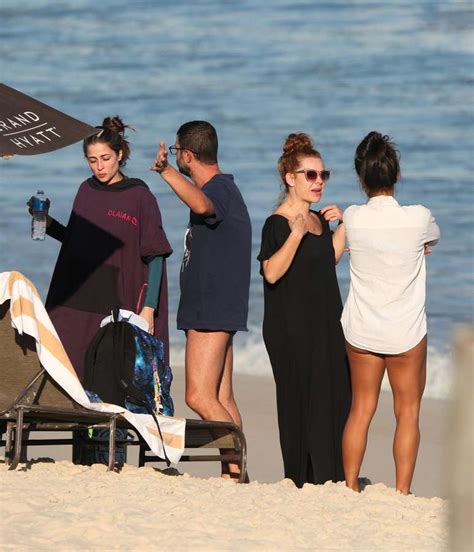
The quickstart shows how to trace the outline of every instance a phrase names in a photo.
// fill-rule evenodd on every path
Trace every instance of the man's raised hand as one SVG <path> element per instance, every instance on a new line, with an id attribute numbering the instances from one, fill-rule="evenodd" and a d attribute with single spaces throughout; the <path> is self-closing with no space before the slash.
<path id="1" fill-rule="evenodd" d="M 153 166 L 149 167 L 150 170 L 160 173 L 168 167 L 168 152 L 166 147 L 164 141 L 160 141 L 159 148 L 157 152 Z"/>

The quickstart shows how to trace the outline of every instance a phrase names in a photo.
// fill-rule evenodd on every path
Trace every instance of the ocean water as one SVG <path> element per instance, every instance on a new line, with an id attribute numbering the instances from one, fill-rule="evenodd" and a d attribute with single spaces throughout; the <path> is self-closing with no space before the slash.
<path id="1" fill-rule="evenodd" d="M 104 116 L 118 114 L 135 129 L 129 136 L 133 153 L 126 172 L 145 180 L 158 198 L 167 234 L 174 249 L 169 265 L 170 313 L 172 364 L 183 363 L 183 335 L 174 328 L 179 294 L 178 275 L 188 211 L 157 175 L 148 171 L 160 138 L 170 145 L 180 124 L 191 119 L 208 119 L 219 130 L 221 170 L 234 174 L 249 207 L 253 228 L 253 255 L 249 331 L 236 337 L 236 371 L 254 374 L 272 373 L 261 338 L 263 292 L 256 259 L 263 222 L 273 209 L 280 190 L 275 164 L 287 133 L 298 131 L 310 132 L 333 174 L 321 204 L 336 203 L 343 207 L 364 201 L 352 166 L 355 147 L 370 129 L 392 135 L 401 153 L 402 180 L 397 191 L 400 203 L 421 203 L 430 208 L 441 228 L 442 240 L 427 259 L 429 336 L 427 396 L 448 398 L 455 373 L 451 347 L 452 333 L 457 324 L 472 323 L 474 278 L 472 225 L 473 217 L 474 10 L 472 2 L 459 0 L 327 1 L 253 0 L 229 1 L 86 0 L 3 0 L 0 7 L 1 30 L 0 80 L 90 124 L 100 124 Z M 78 186 L 89 174 L 79 143 L 51 154 L 0 161 L 0 270 L 20 270 L 34 280 L 44 298 L 60 245 L 53 240 L 31 242 L 25 201 L 41 186 L 52 201 L 51 214 L 65 223 Z M 342 297 L 348 292 L 348 261 L 345 257 L 337 267 Z"/>

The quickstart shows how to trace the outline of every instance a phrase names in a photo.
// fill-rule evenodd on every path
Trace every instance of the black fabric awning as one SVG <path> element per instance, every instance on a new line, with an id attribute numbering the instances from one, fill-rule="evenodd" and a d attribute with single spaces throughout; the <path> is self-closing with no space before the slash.
<path id="1" fill-rule="evenodd" d="M 62 148 L 79 141 L 98 132 L 99 129 L 92 127 L 57 110 L 0 82 L 0 155 L 6 156 L 13 155 L 32 155 L 50 152 Z"/>

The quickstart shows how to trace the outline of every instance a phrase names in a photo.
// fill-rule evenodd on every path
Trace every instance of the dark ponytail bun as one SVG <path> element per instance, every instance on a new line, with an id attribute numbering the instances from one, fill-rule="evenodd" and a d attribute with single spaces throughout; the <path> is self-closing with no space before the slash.
<path id="1" fill-rule="evenodd" d="M 367 135 L 357 147 L 354 160 L 355 168 L 361 182 L 369 196 L 381 191 L 392 191 L 400 175 L 399 155 L 393 142 L 389 137 L 373 130 Z"/>
<path id="2" fill-rule="evenodd" d="M 101 125 L 103 129 L 106 129 L 116 133 L 124 135 L 125 133 L 125 129 L 130 127 L 127 124 L 126 126 L 118 115 L 113 117 L 106 117 L 103 121 Z"/>

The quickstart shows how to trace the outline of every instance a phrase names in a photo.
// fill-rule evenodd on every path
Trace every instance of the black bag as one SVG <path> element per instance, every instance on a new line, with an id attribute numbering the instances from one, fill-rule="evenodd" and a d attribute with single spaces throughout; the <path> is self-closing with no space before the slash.
<path id="1" fill-rule="evenodd" d="M 93 428 L 86 430 L 75 430 L 73 436 L 73 463 L 83 465 L 90 466 L 94 464 L 103 464 L 108 465 L 109 455 L 109 430 L 101 428 Z M 129 440 L 129 435 L 127 429 L 116 429 L 115 463 L 118 467 L 122 467 L 127 461 L 127 450 L 126 445 Z"/>
<path id="2" fill-rule="evenodd" d="M 131 386 L 133 381 L 135 358 L 135 347 L 133 330 L 127 322 L 119 322 L 114 314 L 114 321 L 99 329 L 87 348 L 85 356 L 85 374 L 83 385 L 85 390 L 91 391 L 99 396 L 101 401 L 125 407 L 128 392 L 127 388 Z M 141 394 L 137 388 L 136 393 Z"/>
<path id="3" fill-rule="evenodd" d="M 119 321 L 119 310 L 114 308 L 112 322 L 100 328 L 88 347 L 85 356 L 85 375 L 83 386 L 92 402 L 100 401 L 122 406 L 133 412 L 147 412 L 153 416 L 163 443 L 164 456 L 169 467 L 170 463 L 166 453 L 159 423 L 155 413 L 173 415 L 173 405 L 170 394 L 171 370 L 163 364 L 162 343 L 160 356 L 155 352 L 152 360 L 160 366 L 146 366 L 147 356 L 143 354 L 144 341 L 158 340 L 126 321 Z M 105 453 L 104 446 L 108 450 L 108 443 L 102 443 L 100 458 L 98 453 L 97 463 L 104 463 Z M 101 434 L 102 440 L 106 438 L 106 434 Z M 154 381 L 157 389 L 152 386 Z M 144 379 L 144 372 L 148 376 Z M 160 386 L 160 379 L 164 380 Z"/>

